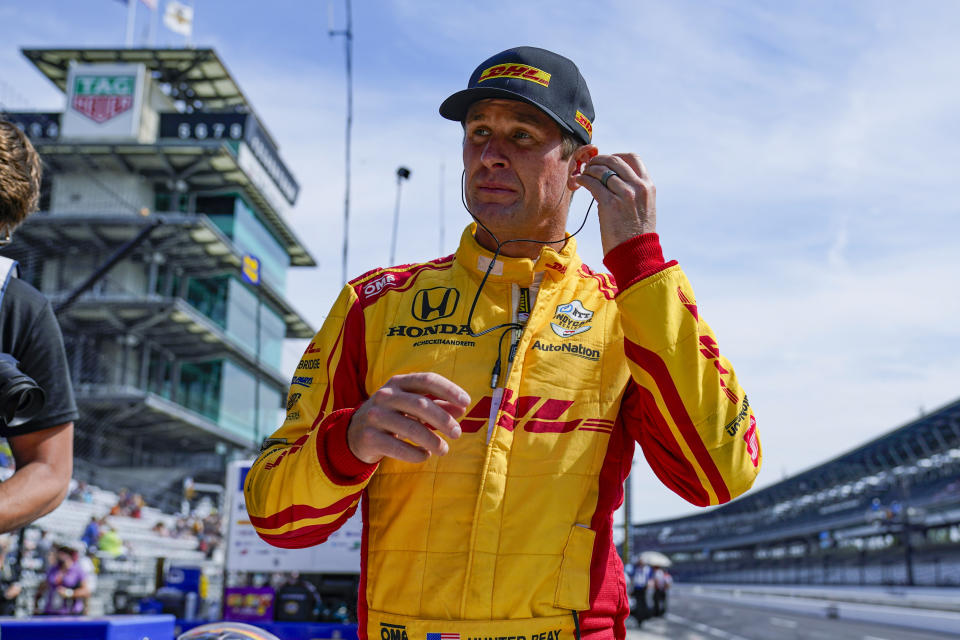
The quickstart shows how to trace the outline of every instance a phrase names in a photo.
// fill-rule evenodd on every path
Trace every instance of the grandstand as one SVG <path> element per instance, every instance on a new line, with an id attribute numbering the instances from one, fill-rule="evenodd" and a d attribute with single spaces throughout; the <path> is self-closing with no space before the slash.
<path id="1" fill-rule="evenodd" d="M 801 473 L 696 516 L 632 525 L 632 549 L 656 549 L 671 556 L 674 576 L 689 582 L 960 586 L 960 399 L 870 442 Z"/>
<path id="2" fill-rule="evenodd" d="M 43 579 L 44 559 L 36 552 L 37 544 L 43 531 L 56 544 L 67 542 L 82 549 L 81 536 L 91 517 L 105 517 L 107 526 L 116 530 L 124 544 L 125 552 L 117 558 L 101 551 L 90 553 L 96 560 L 95 590 L 88 603 L 88 614 L 130 613 L 138 599 L 152 595 L 158 587 L 158 575 L 166 568 L 173 566 L 188 566 L 201 567 L 210 587 L 208 600 L 205 604 L 213 611 L 218 609 L 222 582 L 223 550 L 218 546 L 213 553 L 201 550 L 199 538 L 190 530 L 179 535 L 159 534 L 153 527 L 162 522 L 166 531 L 177 532 L 184 519 L 148 505 L 143 506 L 135 518 L 125 514 L 109 515 L 122 498 L 116 492 L 87 484 L 81 499 L 80 492 L 74 492 L 76 499 L 67 499 L 52 512 L 34 522 L 23 537 L 24 547 L 21 551 L 20 581 L 26 593 L 18 599 L 19 612 L 28 615 L 32 612 L 33 593 Z"/>

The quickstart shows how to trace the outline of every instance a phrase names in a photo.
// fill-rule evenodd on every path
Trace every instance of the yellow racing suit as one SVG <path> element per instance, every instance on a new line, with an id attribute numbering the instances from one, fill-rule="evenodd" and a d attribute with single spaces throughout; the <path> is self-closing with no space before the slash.
<path id="1" fill-rule="evenodd" d="M 360 640 L 563 640 L 624 637 L 628 605 L 623 569 L 612 540 L 613 513 L 620 504 L 636 441 L 661 482 L 692 503 L 703 506 L 724 503 L 752 486 L 762 456 L 753 413 L 729 361 L 721 354 L 713 333 L 699 314 L 691 286 L 676 262 L 664 263 L 657 234 L 639 236 L 613 249 L 604 261 L 614 276 L 592 271 L 578 259 L 573 237 L 560 252 L 544 247 L 538 259 L 497 258 L 468 327 L 468 310 L 494 254 L 478 246 L 469 226 L 455 255 L 426 263 L 374 270 L 347 284 L 297 367 L 288 399 L 288 416 L 250 471 L 245 487 L 248 512 L 260 536 L 273 545 L 292 548 L 320 544 L 360 507 L 363 520 L 358 616 Z M 346 431 L 354 410 L 393 375 L 433 370 L 469 392 L 472 404 L 460 422 L 463 432 L 445 455 L 415 465 L 388 458 L 373 466 L 359 461 L 347 447 Z M 500 375 L 493 376 L 501 329 L 473 338 L 475 332 L 511 321 L 525 325 L 522 330 L 509 330 L 499 351 Z"/>

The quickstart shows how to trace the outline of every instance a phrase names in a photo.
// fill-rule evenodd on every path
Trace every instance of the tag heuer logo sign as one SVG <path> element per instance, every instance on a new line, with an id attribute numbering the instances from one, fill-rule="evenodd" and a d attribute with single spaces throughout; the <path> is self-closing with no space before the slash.
<path id="1" fill-rule="evenodd" d="M 129 110 L 133 104 L 136 75 L 77 75 L 74 80 L 74 89 L 71 106 L 75 110 L 88 117 L 98 123 L 102 123 Z"/>

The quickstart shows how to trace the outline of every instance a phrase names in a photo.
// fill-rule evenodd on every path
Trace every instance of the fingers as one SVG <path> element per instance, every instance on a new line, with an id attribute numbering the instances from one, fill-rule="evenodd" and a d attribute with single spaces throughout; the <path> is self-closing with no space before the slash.
<path id="1" fill-rule="evenodd" d="M 577 180 L 591 192 L 601 206 L 605 204 L 612 204 L 619 200 L 625 203 L 631 203 L 645 211 L 652 208 L 655 192 L 655 187 L 643 162 L 636 154 L 615 154 L 613 155 L 598 155 L 590 160 Z M 602 177 L 611 170 L 615 175 L 608 176 L 605 188 Z"/>
<path id="2" fill-rule="evenodd" d="M 374 394 L 374 401 L 378 407 L 386 409 L 393 413 L 404 415 L 454 438 L 459 437 L 460 433 L 459 425 L 450 411 L 438 405 L 436 401 L 419 394 L 404 391 L 392 386 L 386 385 Z M 451 410 L 458 411 L 458 416 L 463 414 L 458 405 L 447 403 Z"/>
<path id="3" fill-rule="evenodd" d="M 428 451 L 422 448 L 411 445 L 396 437 L 381 431 L 372 431 L 370 437 L 372 446 L 382 452 L 381 458 L 388 457 L 412 463 L 421 463 L 426 461 L 431 455 Z"/>
<path id="4" fill-rule="evenodd" d="M 425 453 L 424 459 L 430 455 L 445 455 L 450 448 L 445 440 L 422 423 L 395 410 L 374 404 L 361 417 L 363 424 L 362 444 L 371 445 L 379 443 L 380 447 L 385 446 L 379 435 L 386 435 L 392 440 L 405 444 L 406 446 L 398 449 L 418 448 Z M 399 450 L 392 445 L 378 451 L 380 456 L 389 455 L 392 450 Z M 456 435 L 449 435 L 454 439 L 460 436 L 458 425 Z"/>
<path id="5" fill-rule="evenodd" d="M 464 414 L 470 402 L 470 396 L 461 388 L 440 375 L 432 373 L 417 373 L 394 376 L 379 389 L 355 412 L 348 430 L 348 444 L 358 459 L 373 463 L 386 456 L 410 462 L 423 462 L 431 455 L 445 455 L 449 450 L 449 445 L 439 434 L 455 439 L 460 437 L 461 429 L 456 419 Z"/>
<path id="6" fill-rule="evenodd" d="M 601 230 L 601 239 L 605 255 L 628 239 L 656 231 L 656 189 L 642 160 L 635 154 L 622 153 L 610 155 L 598 155 L 590 159 L 576 178 L 577 182 L 589 190 L 598 203 L 598 214 Z M 608 176 L 604 184 L 603 175 Z"/>
<path id="7" fill-rule="evenodd" d="M 393 407 L 453 437 L 459 437 L 459 426 L 455 419 L 463 415 L 470 404 L 470 397 L 462 388 L 438 374 L 428 372 L 394 376 L 381 390 L 388 393 Z"/>
<path id="8" fill-rule="evenodd" d="M 456 384 L 440 375 L 432 372 L 417 373 L 397 375 L 391 378 L 387 385 L 394 383 L 400 388 L 406 391 L 423 394 L 428 394 L 438 399 L 463 406 L 465 410 L 471 401 L 469 394 Z"/>
<path id="9" fill-rule="evenodd" d="M 617 174 L 608 178 L 606 188 L 619 195 L 625 195 L 623 187 L 637 185 L 647 187 L 648 183 L 652 186 L 645 166 L 637 154 L 615 154 L 613 155 L 599 155 L 591 159 L 585 167 L 583 174 L 597 179 L 598 183 L 602 186 L 602 177 L 609 169 Z"/>
<path id="10" fill-rule="evenodd" d="M 627 165 L 643 180 L 649 180 L 650 177 L 644 164 L 641 159 L 637 154 L 629 153 L 620 153 L 613 156 L 623 161 Z"/>

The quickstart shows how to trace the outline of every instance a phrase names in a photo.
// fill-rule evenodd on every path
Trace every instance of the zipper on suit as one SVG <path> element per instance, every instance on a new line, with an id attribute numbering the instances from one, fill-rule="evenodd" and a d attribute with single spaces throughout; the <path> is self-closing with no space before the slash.
<path id="1" fill-rule="evenodd" d="M 501 379 L 505 383 L 496 387 L 493 392 L 487 430 L 486 443 L 489 444 L 494 429 L 507 382 L 509 378 L 519 345 L 533 309 L 540 284 L 544 275 L 542 271 L 534 274 L 533 282 L 530 287 L 521 287 L 515 283 L 511 283 L 511 322 L 522 325 L 520 329 L 511 329 L 511 334 L 507 363 Z"/>

